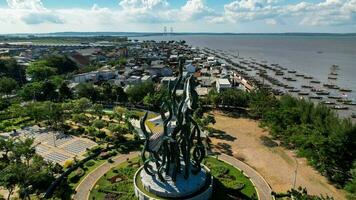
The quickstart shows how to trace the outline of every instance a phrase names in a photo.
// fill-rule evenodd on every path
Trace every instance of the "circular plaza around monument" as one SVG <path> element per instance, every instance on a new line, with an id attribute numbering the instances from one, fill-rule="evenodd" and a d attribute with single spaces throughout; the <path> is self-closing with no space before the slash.
<path id="1" fill-rule="evenodd" d="M 137 172 L 134 177 L 134 181 L 135 193 L 139 200 L 160 199 L 166 198 L 173 199 L 178 199 L 201 200 L 210 199 L 212 194 L 213 188 L 213 178 L 211 174 L 209 168 L 202 164 L 202 169 L 199 173 L 190 175 L 189 179 L 185 179 L 182 174 L 178 174 L 176 182 L 173 182 L 168 176 L 165 182 L 160 181 L 157 177 L 149 175 L 144 171 L 142 166 Z"/>
<path id="2" fill-rule="evenodd" d="M 190 196 L 183 198 L 177 198 L 180 199 L 208 199 L 210 198 L 200 198 L 200 197 L 212 195 L 210 199 L 220 199 L 235 197 L 251 200 L 257 200 L 258 198 L 256 188 L 250 179 L 244 175 L 244 172 L 233 166 L 214 157 L 209 156 L 204 159 L 202 167 L 206 169 L 209 168 L 210 180 L 200 191 Z M 139 174 L 142 170 L 142 163 L 138 157 L 136 157 L 114 167 L 98 180 L 90 192 L 89 200 L 108 199 L 169 199 L 167 198 L 163 198 L 148 192 L 144 188 L 139 178 L 140 178 Z"/>

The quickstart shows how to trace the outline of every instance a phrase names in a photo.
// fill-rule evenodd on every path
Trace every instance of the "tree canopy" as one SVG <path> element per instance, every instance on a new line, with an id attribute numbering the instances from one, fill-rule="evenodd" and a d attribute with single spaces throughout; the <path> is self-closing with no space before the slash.
<path id="1" fill-rule="evenodd" d="M 153 83 L 149 81 L 129 87 L 126 92 L 129 100 L 132 103 L 142 103 L 144 98 L 147 94 L 153 93 L 155 92 Z"/>
<path id="2" fill-rule="evenodd" d="M 41 81 L 45 80 L 54 75 L 57 73 L 57 69 L 52 67 L 49 67 L 45 61 L 38 61 L 30 64 L 26 69 L 26 74 L 34 81 Z"/>
<path id="3" fill-rule="evenodd" d="M 12 78 L 18 82 L 19 84 L 23 84 L 26 82 L 25 75 L 26 74 L 25 71 L 24 67 L 20 65 L 18 65 L 15 59 L 0 59 L 0 76 L 11 78 Z"/>
<path id="4" fill-rule="evenodd" d="M 18 85 L 15 79 L 11 78 L 4 77 L 0 77 L 0 94 L 9 94 L 18 87 Z"/>

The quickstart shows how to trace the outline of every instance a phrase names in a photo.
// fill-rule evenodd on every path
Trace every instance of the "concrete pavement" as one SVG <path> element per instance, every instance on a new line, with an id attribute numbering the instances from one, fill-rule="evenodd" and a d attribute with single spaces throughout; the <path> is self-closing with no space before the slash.
<path id="1" fill-rule="evenodd" d="M 271 194 L 272 190 L 270 186 L 266 181 L 258 172 L 248 165 L 241 161 L 231 156 L 229 156 L 225 154 L 220 154 L 222 155 L 218 155 L 218 159 L 230 164 L 235 167 L 241 170 L 248 176 L 255 186 L 259 197 L 259 200 L 270 200 L 274 198 Z"/>
<path id="2" fill-rule="evenodd" d="M 127 161 L 127 158 L 131 159 L 138 156 L 140 152 L 132 152 L 129 154 L 122 154 L 117 156 L 113 158 L 114 163 L 110 163 L 106 162 L 101 165 L 86 176 L 76 188 L 76 193 L 74 196 L 74 200 L 88 200 L 91 189 L 94 187 L 96 182 L 106 173 L 112 168 L 123 162 Z M 218 159 L 230 164 L 235 167 L 241 169 L 248 176 L 255 186 L 260 200 L 269 200 L 273 199 L 271 194 L 272 190 L 268 183 L 265 180 L 258 172 L 248 165 L 241 161 L 231 156 L 224 154 L 218 155 Z"/>
<path id="3" fill-rule="evenodd" d="M 115 162 L 112 163 L 106 162 L 101 165 L 89 173 L 80 183 L 77 187 L 76 189 L 76 193 L 73 198 L 73 199 L 78 200 L 85 200 L 89 199 L 89 195 L 91 190 L 95 185 L 96 182 L 106 173 L 112 168 L 116 166 L 121 163 L 126 162 L 127 158 L 131 159 L 138 156 L 140 152 L 132 152 L 128 154 L 121 154 L 111 159 Z"/>

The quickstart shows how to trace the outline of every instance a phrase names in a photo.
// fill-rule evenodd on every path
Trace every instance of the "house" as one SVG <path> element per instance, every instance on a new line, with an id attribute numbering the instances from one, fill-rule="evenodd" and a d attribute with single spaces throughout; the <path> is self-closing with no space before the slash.
<path id="1" fill-rule="evenodd" d="M 114 78 L 118 75 L 118 71 L 117 70 L 113 70 L 108 67 L 109 66 L 105 66 L 103 67 L 99 69 L 98 68 L 97 75 L 97 80 L 100 81 L 106 81 L 112 79 L 116 79 Z"/>
<path id="2" fill-rule="evenodd" d="M 113 70 L 106 66 L 105 66 L 95 71 L 90 72 L 74 75 L 72 81 L 76 83 L 91 82 L 106 81 L 112 79 L 116 79 L 114 78 L 118 75 L 118 71 L 117 70 Z"/>
<path id="3" fill-rule="evenodd" d="M 213 56 L 207 58 L 207 62 L 209 65 L 213 65 L 217 63 L 216 59 L 214 58 L 216 57 L 211 57 Z"/>
<path id="4" fill-rule="evenodd" d="M 212 87 L 214 80 L 213 80 L 214 78 L 206 76 L 200 76 L 202 77 L 198 77 L 197 79 L 199 83 L 201 86 L 202 87 Z"/>
<path id="5" fill-rule="evenodd" d="M 130 76 L 130 77 L 126 79 L 125 83 L 127 84 L 125 85 L 136 85 L 141 83 L 141 77 L 139 76 Z"/>
<path id="6" fill-rule="evenodd" d="M 84 67 L 88 65 L 89 65 L 90 61 L 89 58 L 82 55 L 78 53 L 74 53 L 74 54 L 68 56 L 70 60 L 71 60 L 76 63 L 79 67 Z"/>
<path id="7" fill-rule="evenodd" d="M 185 71 L 189 72 L 188 73 L 188 74 L 192 74 L 196 72 L 196 67 L 194 65 L 190 64 L 189 64 L 185 66 Z"/>
<path id="8" fill-rule="evenodd" d="M 93 82 L 96 82 L 97 79 L 96 72 L 87 72 L 89 73 L 85 73 L 74 75 L 74 76 L 72 80 L 75 83 Z"/>
<path id="9" fill-rule="evenodd" d="M 163 77 L 161 80 L 161 84 L 166 85 L 168 85 L 169 82 L 175 82 L 177 79 L 177 77 L 172 77 L 174 76 L 170 77 Z"/>
<path id="10" fill-rule="evenodd" d="M 163 77 L 172 76 L 173 74 L 173 70 L 169 67 L 162 64 L 158 65 L 152 66 L 148 69 L 150 75 L 153 76 L 158 76 Z"/>
<path id="11" fill-rule="evenodd" d="M 141 79 L 143 82 L 150 81 L 152 80 L 152 76 L 148 75 L 144 75 Z"/>
<path id="12" fill-rule="evenodd" d="M 216 82 L 216 88 L 219 93 L 224 90 L 227 89 L 231 88 L 232 87 L 230 81 L 227 79 L 217 79 Z"/>

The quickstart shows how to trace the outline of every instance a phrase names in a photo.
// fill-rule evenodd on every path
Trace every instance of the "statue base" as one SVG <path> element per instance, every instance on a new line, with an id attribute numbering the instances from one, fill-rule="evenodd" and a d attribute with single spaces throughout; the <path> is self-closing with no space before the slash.
<path id="1" fill-rule="evenodd" d="M 212 194 L 213 184 L 213 179 L 211 175 L 210 171 L 206 166 L 202 165 L 201 171 L 195 175 L 191 173 L 188 179 L 184 179 L 183 173 L 178 173 L 177 176 L 176 182 L 173 182 L 170 177 L 163 174 L 163 178 L 164 176 L 167 181 L 163 182 L 156 176 L 152 176 L 146 173 L 142 166 L 136 173 L 134 178 L 135 192 L 136 196 L 141 200 L 168 199 L 178 199 L 201 200 L 205 200 L 210 199 Z"/>

